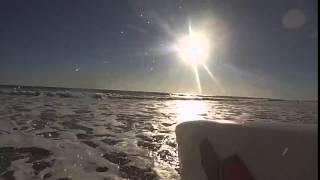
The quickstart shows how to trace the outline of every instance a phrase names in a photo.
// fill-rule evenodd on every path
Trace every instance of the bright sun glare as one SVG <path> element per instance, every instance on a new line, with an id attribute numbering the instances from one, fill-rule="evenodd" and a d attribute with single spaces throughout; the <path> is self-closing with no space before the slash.
<path id="1" fill-rule="evenodd" d="M 189 25 L 189 31 L 187 35 L 180 37 L 177 41 L 174 46 L 174 49 L 177 53 L 180 59 L 187 63 L 187 64 L 191 66 L 194 71 L 196 83 L 197 83 L 198 91 L 201 95 L 202 89 L 198 70 L 198 66 L 202 66 L 208 73 L 213 80 L 215 79 L 205 63 L 206 60 L 209 59 L 210 51 L 210 42 L 208 37 L 207 34 L 202 31 L 193 31 L 190 23 Z"/>
<path id="2" fill-rule="evenodd" d="M 209 52 L 209 42 L 207 38 L 204 33 L 198 32 L 194 32 L 190 31 L 188 35 L 181 37 L 178 41 L 175 48 L 180 58 L 185 61 L 189 64 L 193 65 L 202 64 L 208 58 Z"/>

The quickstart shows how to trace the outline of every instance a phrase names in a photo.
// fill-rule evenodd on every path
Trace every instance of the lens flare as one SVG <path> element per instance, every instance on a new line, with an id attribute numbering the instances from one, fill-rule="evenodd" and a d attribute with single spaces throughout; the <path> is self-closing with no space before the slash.
<path id="1" fill-rule="evenodd" d="M 210 50 L 214 49 L 210 43 L 210 39 L 212 40 L 211 36 L 208 35 L 211 34 L 207 31 L 201 30 L 194 31 L 192 28 L 191 24 L 189 22 L 189 30 L 187 34 L 179 38 L 178 37 L 176 42 L 173 46 L 173 50 L 178 54 L 179 59 L 183 61 L 192 68 L 195 76 L 196 84 L 197 82 L 198 93 L 202 95 L 202 90 L 200 78 L 199 73 L 199 67 L 201 67 L 205 69 L 205 70 L 216 85 L 223 93 L 224 91 L 220 84 L 211 71 L 210 71 L 205 62 L 210 59 L 211 54 Z"/>
<path id="2" fill-rule="evenodd" d="M 204 61 L 208 59 L 209 53 L 209 41 L 205 34 L 200 32 L 195 32 L 191 31 L 188 35 L 184 36 L 181 37 L 176 44 L 175 47 L 176 50 L 180 59 L 191 65 L 195 65 L 204 63 Z"/>

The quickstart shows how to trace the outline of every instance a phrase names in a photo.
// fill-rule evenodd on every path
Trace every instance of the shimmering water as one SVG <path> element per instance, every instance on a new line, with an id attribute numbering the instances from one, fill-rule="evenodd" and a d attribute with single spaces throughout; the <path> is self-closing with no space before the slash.
<path id="1" fill-rule="evenodd" d="M 265 99 L 228 97 L 207 97 L 135 92 L 80 90 L 63 89 L 29 88 L 11 89 L 14 87 L 4 87 L 0 92 L 0 178 L 7 179 L 111 179 L 179 179 L 179 164 L 174 130 L 177 123 L 192 120 L 230 120 L 240 122 L 254 121 L 298 123 L 316 124 L 318 119 L 317 102 L 295 101 L 285 101 Z"/>

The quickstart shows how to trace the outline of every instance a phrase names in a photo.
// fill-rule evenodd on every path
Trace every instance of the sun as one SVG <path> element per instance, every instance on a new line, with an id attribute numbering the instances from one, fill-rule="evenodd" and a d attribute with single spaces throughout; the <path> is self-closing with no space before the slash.
<path id="1" fill-rule="evenodd" d="M 208 38 L 206 37 L 205 33 L 201 32 L 194 32 L 191 30 L 189 30 L 189 34 L 183 36 L 178 39 L 175 45 L 175 50 L 178 54 L 179 58 L 186 62 L 186 63 L 194 66 L 195 65 L 202 64 L 208 59 L 210 46 Z"/>
<path id="2" fill-rule="evenodd" d="M 191 27 L 191 24 L 189 24 L 189 31 L 187 35 L 181 36 L 180 37 L 174 45 L 174 49 L 177 53 L 179 57 L 179 59 L 183 60 L 186 64 L 190 65 L 194 71 L 196 81 L 198 89 L 198 91 L 201 95 L 202 89 L 199 75 L 198 68 L 199 65 L 205 68 L 211 76 L 211 72 L 208 69 L 205 63 L 205 62 L 209 57 L 210 51 L 209 53 L 210 47 L 209 39 L 206 35 L 206 33 L 199 31 L 193 31 Z"/>
<path id="3" fill-rule="evenodd" d="M 203 68 L 207 72 L 210 77 L 217 85 L 220 90 L 220 87 L 217 80 L 212 73 L 207 65 L 207 60 L 212 59 L 212 52 L 209 51 L 214 48 L 212 45 L 212 33 L 206 29 L 201 30 L 200 28 L 196 31 L 192 29 L 191 23 L 189 23 L 189 32 L 182 36 L 176 36 L 178 37 L 173 45 L 173 49 L 177 54 L 180 60 L 184 61 L 188 65 L 189 65 L 194 72 L 194 76 L 196 81 L 199 94 L 202 94 L 202 90 L 199 72 L 199 68 Z"/>

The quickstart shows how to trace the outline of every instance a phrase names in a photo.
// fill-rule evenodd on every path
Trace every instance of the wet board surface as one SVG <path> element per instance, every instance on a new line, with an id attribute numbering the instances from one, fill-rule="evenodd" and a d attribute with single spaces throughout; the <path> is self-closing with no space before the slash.
<path id="1" fill-rule="evenodd" d="M 184 180 L 211 180 L 232 179 L 232 175 L 238 177 L 243 176 L 242 179 L 269 180 L 298 180 L 303 179 L 310 180 L 314 180 L 318 179 L 318 170 L 317 125 L 299 125 L 283 123 L 255 123 L 241 124 L 219 123 L 212 121 L 192 121 L 182 123 L 177 126 L 176 131 L 181 168 L 181 175 Z"/>

